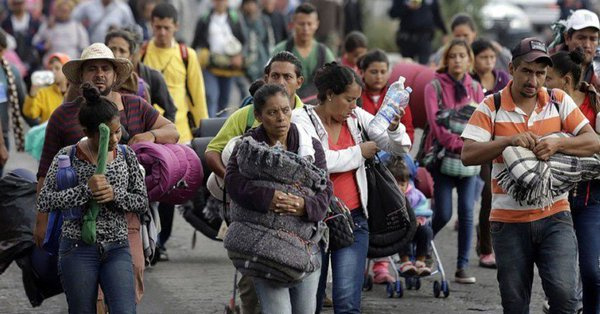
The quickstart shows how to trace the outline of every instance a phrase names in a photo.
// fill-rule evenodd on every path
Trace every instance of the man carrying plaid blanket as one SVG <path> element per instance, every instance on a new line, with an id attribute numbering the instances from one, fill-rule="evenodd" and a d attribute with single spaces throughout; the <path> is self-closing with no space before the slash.
<path id="1" fill-rule="evenodd" d="M 496 106 L 492 95 L 486 98 L 473 114 L 462 135 L 464 142 L 461 159 L 465 165 L 483 164 L 493 159 L 492 180 L 493 193 L 492 210 L 490 215 L 492 239 L 498 268 L 497 276 L 505 313 L 528 313 L 534 262 L 538 269 L 552 313 L 572 313 L 576 311 L 577 257 L 577 245 L 566 193 L 552 197 L 552 201 L 542 206 L 522 204 L 498 184 L 499 175 L 506 167 L 502 153 L 507 147 L 518 146 L 529 149 L 538 159 L 546 161 L 556 153 L 584 157 L 600 152 L 600 142 L 586 119 L 570 97 L 561 90 L 553 90 L 551 98 L 543 86 L 548 67 L 553 65 L 544 43 L 536 38 L 525 38 L 512 50 L 513 58 L 508 70 L 514 79 L 500 92 L 500 105 Z M 562 131 L 575 135 L 571 138 L 553 137 L 541 140 L 541 136 Z"/>
<path id="2" fill-rule="evenodd" d="M 595 154 L 591 157 L 578 157 L 557 153 L 551 156 L 547 161 L 539 160 L 532 150 L 519 146 L 510 146 L 504 149 L 502 155 L 506 168 L 497 175 L 497 182 L 500 187 L 521 204 L 532 205 L 544 208 L 553 204 L 553 199 L 573 189 L 578 182 L 594 180 L 600 178 L 600 155 Z M 554 133 L 539 139 L 543 140 L 551 137 L 559 137 L 568 138 L 570 134 L 562 133 Z"/>

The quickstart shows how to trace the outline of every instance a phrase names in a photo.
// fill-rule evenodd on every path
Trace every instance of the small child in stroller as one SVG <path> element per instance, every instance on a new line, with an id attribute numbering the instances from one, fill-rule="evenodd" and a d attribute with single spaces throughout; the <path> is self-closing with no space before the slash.
<path id="1" fill-rule="evenodd" d="M 422 192 L 416 189 L 410 178 L 410 171 L 403 157 L 394 156 L 389 159 L 387 163 L 388 168 L 397 181 L 398 186 L 405 195 L 408 203 L 413 209 L 417 220 L 418 226 L 412 241 L 408 242 L 407 244 L 399 253 L 401 259 L 399 269 L 400 273 L 405 276 L 427 276 L 431 274 L 431 266 L 426 263 L 427 258 L 431 255 L 431 241 L 433 238 L 433 232 L 429 219 L 432 215 L 429 202 Z M 388 282 L 391 277 L 388 270 L 389 262 L 381 260 L 375 263 L 373 267 L 374 279 L 374 283 L 383 283 Z M 414 263 L 410 256 L 415 256 Z M 413 255 L 413 244 L 415 249 Z"/>

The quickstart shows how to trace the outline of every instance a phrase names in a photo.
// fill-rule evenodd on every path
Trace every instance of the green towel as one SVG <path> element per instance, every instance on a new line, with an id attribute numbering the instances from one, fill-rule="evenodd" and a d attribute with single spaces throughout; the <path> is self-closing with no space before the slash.
<path id="1" fill-rule="evenodd" d="M 100 206 L 96 201 L 92 199 L 90 204 L 90 208 L 84 216 L 83 219 L 83 223 L 81 232 L 82 240 L 89 245 L 96 243 L 96 219 L 100 210 Z M 110 129 L 103 123 L 99 125 L 99 131 L 100 137 L 99 142 L 97 166 L 95 174 L 104 174 L 106 169 L 106 164 Z"/>

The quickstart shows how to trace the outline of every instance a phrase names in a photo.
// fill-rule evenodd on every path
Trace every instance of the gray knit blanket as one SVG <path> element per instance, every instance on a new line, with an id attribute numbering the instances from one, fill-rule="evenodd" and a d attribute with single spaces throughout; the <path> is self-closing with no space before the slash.
<path id="1" fill-rule="evenodd" d="M 553 203 L 553 199 L 573 189 L 578 182 L 591 180 L 600 178 L 600 155 L 595 155 L 591 157 L 581 157 L 571 156 L 559 153 L 555 154 L 547 161 L 539 160 L 531 150 L 518 146 L 506 147 L 502 154 L 506 168 L 497 177 L 499 186 L 508 194 L 521 204 L 542 207 L 547 207 Z M 545 137 L 567 137 L 570 135 L 563 133 L 554 133 Z"/>
<path id="2" fill-rule="evenodd" d="M 231 223 L 224 241 L 224 245 L 236 267 L 241 273 L 273 280 L 282 283 L 292 284 L 302 279 L 307 275 L 319 269 L 321 256 L 319 252 L 319 243 L 326 228 L 324 222 L 316 223 L 307 221 L 301 217 L 277 214 L 272 211 L 262 213 L 246 209 L 232 200 L 230 206 Z M 237 160 L 240 173 L 252 181 L 254 185 L 271 188 L 303 196 L 312 196 L 327 188 L 327 173 L 305 159 L 278 146 L 270 147 L 264 143 L 260 143 L 250 137 L 245 137 L 238 145 Z"/>

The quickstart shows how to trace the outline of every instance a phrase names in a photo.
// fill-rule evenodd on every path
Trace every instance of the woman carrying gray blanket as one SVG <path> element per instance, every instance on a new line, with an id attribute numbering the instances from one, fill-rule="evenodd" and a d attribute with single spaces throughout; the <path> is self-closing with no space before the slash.
<path id="1" fill-rule="evenodd" d="M 263 124 L 247 132 L 234 150 L 228 164 L 225 179 L 231 201 L 231 223 L 224 242 L 230 258 L 238 270 L 244 274 L 252 276 L 261 305 L 263 314 L 291 313 L 310 314 L 315 313 L 317 288 L 320 274 L 320 262 L 321 256 L 318 243 L 322 234 L 323 222 L 333 190 L 326 172 L 327 168 L 324 151 L 319 142 L 291 123 L 292 112 L 286 90 L 278 85 L 264 85 L 254 95 L 255 118 Z"/>

